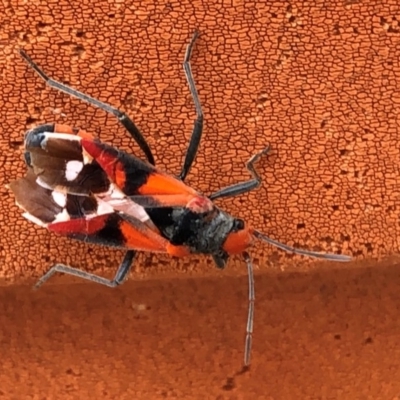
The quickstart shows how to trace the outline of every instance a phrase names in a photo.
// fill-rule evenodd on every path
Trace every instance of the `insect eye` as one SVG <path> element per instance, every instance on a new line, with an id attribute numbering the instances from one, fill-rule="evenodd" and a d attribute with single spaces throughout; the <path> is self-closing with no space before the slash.
<path id="1" fill-rule="evenodd" d="M 244 221 L 241 219 L 235 219 L 233 227 L 233 231 L 236 231 L 243 230 L 245 226 Z"/>

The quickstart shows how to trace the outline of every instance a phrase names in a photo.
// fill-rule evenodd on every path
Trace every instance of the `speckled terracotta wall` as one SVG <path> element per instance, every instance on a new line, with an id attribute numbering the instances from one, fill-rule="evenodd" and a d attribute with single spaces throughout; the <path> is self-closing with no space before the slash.
<path id="1" fill-rule="evenodd" d="M 272 237 L 286 243 L 316 250 L 339 251 L 362 258 L 395 253 L 399 248 L 399 138 L 400 14 L 398 1 L 274 2 L 162 1 L 99 1 L 59 1 L 4 2 L 0 24 L 1 112 L 0 159 L 1 275 L 9 279 L 37 275 L 56 260 L 93 270 L 117 265 L 122 252 L 88 246 L 52 235 L 24 220 L 4 184 L 24 174 L 21 146 L 25 130 L 37 124 L 54 121 L 88 129 L 114 145 L 137 151 L 115 118 L 47 87 L 26 65 L 16 53 L 18 47 L 24 48 L 48 74 L 128 112 L 145 134 L 156 155 L 158 165 L 173 173 L 179 171 L 195 115 L 181 65 L 185 47 L 195 28 L 202 31 L 191 60 L 205 115 L 204 139 L 187 183 L 206 193 L 248 177 L 244 164 L 251 154 L 270 144 L 274 152 L 258 166 L 264 181 L 259 191 L 219 203 L 231 212 L 242 217 Z M 136 267 L 157 265 L 161 270 L 197 268 L 200 258 L 177 261 L 161 256 L 142 255 Z M 294 266 L 293 257 L 266 246 L 259 246 L 252 253 L 261 269 L 269 265 Z M 234 259 L 230 266 L 243 268 L 242 263 Z M 201 265 L 213 263 L 203 259 Z"/>

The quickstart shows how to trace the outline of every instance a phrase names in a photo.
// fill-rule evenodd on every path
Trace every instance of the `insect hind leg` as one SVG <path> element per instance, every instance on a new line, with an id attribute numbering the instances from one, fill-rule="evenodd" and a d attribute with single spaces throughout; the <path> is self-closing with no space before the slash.
<path id="1" fill-rule="evenodd" d="M 179 178 L 184 181 L 191 167 L 196 156 L 201 139 L 203 128 L 203 113 L 201 104 L 192 73 L 190 61 L 193 48 L 196 40 L 200 35 L 199 31 L 195 31 L 191 40 L 187 46 L 183 63 L 183 67 L 189 88 L 195 107 L 197 116 L 193 128 L 192 133 L 181 172 Z"/>
<path id="2" fill-rule="evenodd" d="M 90 273 L 62 264 L 57 264 L 50 268 L 47 273 L 42 276 L 34 286 L 34 289 L 37 289 L 41 286 L 47 281 L 57 272 L 63 273 L 84 279 L 96 283 L 109 287 L 113 288 L 123 283 L 131 269 L 134 259 L 136 252 L 132 250 L 126 252 L 123 260 L 119 266 L 117 272 L 112 280 Z"/>
<path id="3" fill-rule="evenodd" d="M 88 95 L 69 86 L 55 80 L 46 75 L 32 59 L 27 54 L 24 50 L 20 49 L 19 54 L 25 61 L 46 83 L 50 87 L 65 93 L 89 104 L 115 116 L 118 120 L 125 128 L 136 142 L 147 157 L 148 161 L 153 165 L 155 164 L 154 158 L 150 148 L 147 142 L 142 134 L 135 124 L 129 117 L 127 114 L 110 105 Z"/>
<path id="4" fill-rule="evenodd" d="M 214 200 L 219 198 L 226 197 L 236 196 L 247 192 L 252 190 L 258 187 L 262 180 L 260 176 L 257 172 L 254 165 L 259 160 L 261 156 L 269 154 L 270 149 L 269 145 L 261 151 L 253 155 L 246 163 L 246 167 L 251 174 L 253 178 L 247 181 L 241 182 L 221 189 L 213 194 L 209 196 L 210 200 Z"/>

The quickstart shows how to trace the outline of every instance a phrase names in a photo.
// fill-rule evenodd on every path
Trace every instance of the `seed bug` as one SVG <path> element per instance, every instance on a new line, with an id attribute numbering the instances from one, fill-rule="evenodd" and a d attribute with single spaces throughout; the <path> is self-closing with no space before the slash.
<path id="1" fill-rule="evenodd" d="M 128 115 L 109 105 L 48 77 L 24 51 L 20 49 L 20 54 L 27 63 L 50 87 L 66 93 L 115 116 L 137 143 L 146 157 L 145 161 L 102 142 L 86 131 L 59 124 L 44 124 L 30 130 L 25 135 L 25 160 L 28 170 L 26 176 L 9 184 L 15 196 L 17 205 L 22 208 L 27 219 L 53 232 L 86 242 L 127 249 L 126 253 L 112 280 L 62 264 L 55 264 L 40 278 L 35 287 L 39 287 L 58 271 L 111 287 L 122 284 L 131 269 L 137 251 L 159 252 L 181 257 L 196 253 L 211 255 L 217 267 L 223 270 L 230 255 L 242 254 L 247 266 L 249 282 L 249 301 L 246 332 L 244 362 L 245 366 L 249 366 L 252 341 L 255 292 L 252 261 L 247 249 L 257 239 L 287 252 L 334 261 L 350 261 L 349 255 L 327 254 L 294 248 L 279 242 L 246 225 L 243 220 L 233 217 L 215 205 L 214 201 L 221 198 L 240 195 L 255 189 L 261 184 L 261 178 L 255 168 L 255 163 L 269 151 L 269 147 L 254 155 L 248 160 L 246 167 L 252 179 L 220 189 L 207 197 L 183 183 L 195 159 L 203 131 L 203 115 L 202 108 L 192 73 L 190 61 L 192 50 L 199 33 L 195 32 L 186 49 L 183 67 L 196 112 L 196 117 L 181 171 L 177 178 L 155 167 L 153 154 L 143 135 Z"/>

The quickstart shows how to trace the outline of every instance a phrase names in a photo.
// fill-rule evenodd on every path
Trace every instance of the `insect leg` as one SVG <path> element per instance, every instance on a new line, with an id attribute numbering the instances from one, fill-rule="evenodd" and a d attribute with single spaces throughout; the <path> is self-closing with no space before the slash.
<path id="1" fill-rule="evenodd" d="M 234 196 L 245 193 L 254 189 L 258 187 L 261 182 L 261 178 L 255 169 L 254 165 L 259 159 L 263 154 L 268 154 L 270 147 L 268 146 L 260 152 L 255 154 L 250 158 L 246 164 L 246 167 L 251 174 L 253 179 L 243 182 L 232 185 L 222 189 L 209 196 L 210 200 L 213 200 L 224 197 L 229 197 Z"/>
<path id="2" fill-rule="evenodd" d="M 196 40 L 199 36 L 199 32 L 196 30 L 186 49 L 183 65 L 184 71 L 195 106 L 197 116 L 194 125 L 188 148 L 186 153 L 184 163 L 179 178 L 183 181 L 186 177 L 194 161 L 201 139 L 203 127 L 203 114 L 201 104 L 195 84 L 192 73 L 190 61 L 193 47 Z"/>
<path id="3" fill-rule="evenodd" d="M 255 294 L 254 281 L 254 277 L 253 268 L 250 256 L 246 251 L 243 254 L 245 260 L 247 264 L 248 272 L 248 277 L 249 281 L 248 285 L 249 291 L 249 299 L 248 314 L 246 332 L 245 346 L 244 361 L 244 366 L 249 368 L 250 362 L 251 351 L 252 345 L 252 336 L 253 330 L 254 312 Z"/>
<path id="4" fill-rule="evenodd" d="M 117 272 L 112 280 L 93 274 L 68 266 L 61 264 L 57 264 L 50 268 L 48 272 L 43 275 L 34 286 L 35 289 L 39 288 L 40 286 L 53 276 L 56 272 L 60 272 L 66 274 L 74 276 L 94 282 L 103 285 L 113 288 L 123 283 L 132 266 L 134 259 L 135 255 L 135 251 L 130 250 L 126 252 L 123 260 L 118 268 Z"/>
<path id="5" fill-rule="evenodd" d="M 123 125 L 145 154 L 150 164 L 154 165 L 154 158 L 150 148 L 147 142 L 133 121 L 129 118 L 127 114 L 117 109 L 106 103 L 100 101 L 84 93 L 70 87 L 47 76 L 32 59 L 28 56 L 24 50 L 20 49 L 19 52 L 21 56 L 27 63 L 46 83 L 50 87 L 68 94 L 69 95 L 76 98 L 115 116 L 122 125 Z"/>

